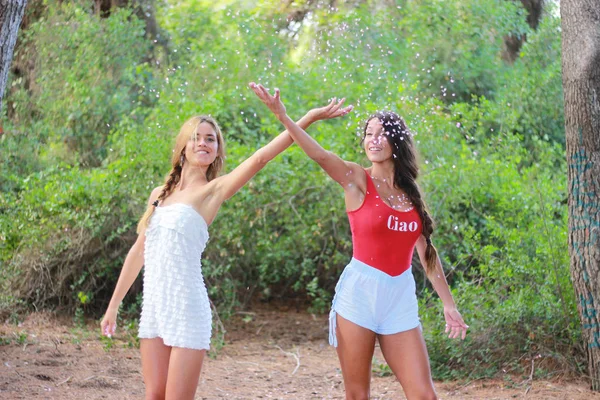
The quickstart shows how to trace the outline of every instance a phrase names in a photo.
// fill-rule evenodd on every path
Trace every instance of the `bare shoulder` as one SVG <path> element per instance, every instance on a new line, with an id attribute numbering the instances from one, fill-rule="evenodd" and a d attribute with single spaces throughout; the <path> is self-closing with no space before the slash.
<path id="1" fill-rule="evenodd" d="M 148 205 L 152 204 L 153 202 L 157 200 L 163 188 L 163 186 L 162 185 L 153 189 L 151 193 L 148 201 Z"/>
<path id="2" fill-rule="evenodd" d="M 367 183 L 366 178 L 365 168 L 358 164 L 353 162 L 345 161 L 345 162 L 349 169 L 349 175 L 350 173 L 349 179 L 350 183 L 354 184 L 356 188 L 362 192 L 366 192 L 366 187 Z"/>

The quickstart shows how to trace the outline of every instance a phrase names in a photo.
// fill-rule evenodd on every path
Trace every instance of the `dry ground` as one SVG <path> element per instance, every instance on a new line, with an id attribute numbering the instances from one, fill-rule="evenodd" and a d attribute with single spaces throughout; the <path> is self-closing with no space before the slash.
<path id="1" fill-rule="evenodd" d="M 282 309 L 263 308 L 253 313 L 238 314 L 228 322 L 225 346 L 219 350 L 215 358 L 206 358 L 196 399 L 344 399 L 342 378 L 334 350 L 327 345 L 327 317 Z M 142 399 L 144 391 L 138 349 L 128 347 L 131 337 L 122 333 L 117 335 L 112 347 L 107 351 L 96 330 L 91 325 L 86 329 L 78 328 L 69 320 L 62 320 L 46 313 L 31 314 L 19 327 L 6 323 L 0 326 L 0 399 Z M 470 399 L 539 399 L 600 400 L 600 394 L 592 393 L 585 382 L 543 381 L 522 381 L 520 376 L 508 381 L 437 382 L 436 387 L 441 398 L 447 400 Z M 372 399 L 404 399 L 400 385 L 393 376 L 380 377 L 374 376 L 372 384 Z M 384 363 L 378 348 L 375 356 L 378 363 Z"/>

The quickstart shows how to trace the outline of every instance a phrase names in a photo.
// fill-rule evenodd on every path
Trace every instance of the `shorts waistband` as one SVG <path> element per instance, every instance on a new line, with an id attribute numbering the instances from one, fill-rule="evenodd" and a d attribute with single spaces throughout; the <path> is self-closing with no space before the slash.
<path id="1" fill-rule="evenodd" d="M 391 281 L 402 280 L 406 274 L 412 274 L 412 265 L 405 271 L 399 275 L 395 276 L 392 276 L 357 259 L 353 257 L 352 258 L 346 268 L 351 268 L 360 273 L 364 275 L 372 277 L 383 280 L 387 280 Z"/>

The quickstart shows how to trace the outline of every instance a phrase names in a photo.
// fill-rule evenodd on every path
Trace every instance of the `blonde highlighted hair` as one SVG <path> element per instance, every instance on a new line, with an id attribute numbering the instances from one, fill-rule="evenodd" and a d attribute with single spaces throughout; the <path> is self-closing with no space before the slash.
<path id="1" fill-rule="evenodd" d="M 196 133 L 198 128 L 201 123 L 207 123 L 211 125 L 215 132 L 218 145 L 217 156 L 213 162 L 209 166 L 206 173 L 206 177 L 209 182 L 218 176 L 224 165 L 225 151 L 225 146 L 221 130 L 216 121 L 211 116 L 194 116 L 185 122 L 182 126 L 175 140 L 175 144 L 172 155 L 171 163 L 172 169 L 166 177 L 160 194 L 155 202 L 148 206 L 137 227 L 138 234 L 146 228 L 153 213 L 159 202 L 163 200 L 169 196 L 180 182 L 183 165 L 185 161 L 185 148 L 190 138 L 196 139 Z"/>

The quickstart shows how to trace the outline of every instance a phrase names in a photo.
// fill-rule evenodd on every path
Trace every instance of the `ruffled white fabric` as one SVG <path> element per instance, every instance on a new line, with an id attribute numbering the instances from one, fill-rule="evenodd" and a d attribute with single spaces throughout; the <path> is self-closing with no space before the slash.
<path id="1" fill-rule="evenodd" d="M 192 206 L 180 203 L 156 208 L 146 231 L 144 276 L 143 285 L 143 302 L 138 337 L 143 338 L 162 338 L 165 344 L 170 346 L 194 349 L 209 349 L 212 327 L 212 315 L 208 296 L 201 269 L 201 257 L 209 237 L 207 224 L 203 218 Z"/>

